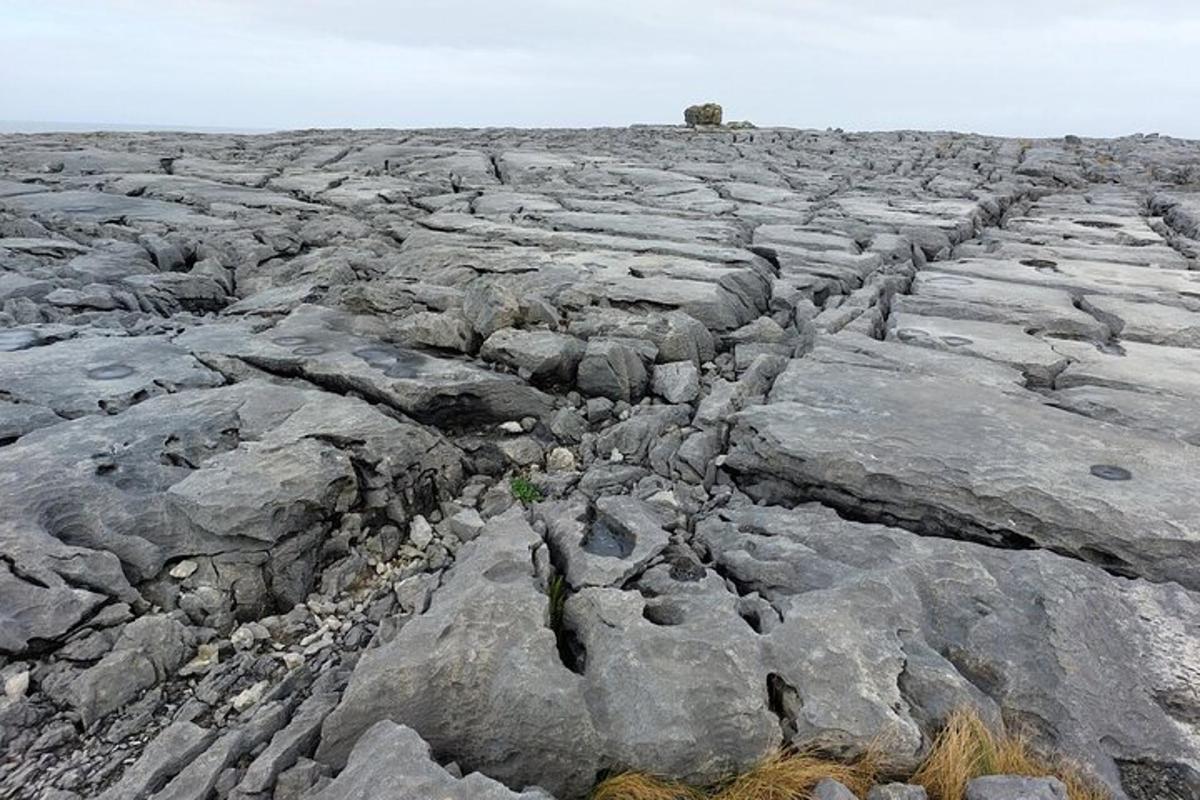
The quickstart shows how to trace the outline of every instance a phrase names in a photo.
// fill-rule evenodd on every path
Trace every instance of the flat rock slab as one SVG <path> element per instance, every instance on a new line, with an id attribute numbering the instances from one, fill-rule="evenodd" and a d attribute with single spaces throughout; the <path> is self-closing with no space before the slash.
<path id="1" fill-rule="evenodd" d="M 1083 385 L 1057 390 L 1050 395 L 1051 403 L 1079 414 L 1130 428 L 1137 429 L 1200 446 L 1200 421 L 1194 413 L 1195 399 L 1102 386 Z"/>
<path id="2" fill-rule="evenodd" d="M 841 520 L 830 508 L 809 504 L 790 510 L 742 505 L 718 512 L 697 524 L 697 535 L 721 570 L 745 593 L 758 593 L 777 609 L 783 622 L 763 634 L 764 665 L 773 675 L 777 702 L 794 742 L 847 752 L 878 744 L 881 729 L 889 757 L 913 758 L 949 711 L 967 705 L 994 722 L 1001 707 L 1007 721 L 1036 740 L 1091 766 L 1119 796 L 1124 770 L 1138 767 L 1189 792 L 1200 787 L 1200 735 L 1185 721 L 1198 707 L 1189 687 L 1200 677 L 1200 605 L 1195 594 L 1172 583 L 1158 584 L 1114 577 L 1097 568 L 1044 551 L 1015 552 Z"/>
<path id="3" fill-rule="evenodd" d="M 936 262 L 936 269 L 940 272 L 1061 289 L 1076 293 L 1098 294 L 1173 304 L 1200 304 L 1200 274 L 1178 269 L 1161 269 L 1133 264 L 1060 258 L 1048 253 L 1041 257 L 1015 258 L 990 258 L 970 257 Z"/>
<path id="4" fill-rule="evenodd" d="M 1015 324 L 1037 332 L 1105 341 L 1111 332 L 1104 324 L 1074 306 L 1072 296 L 1063 290 L 1026 284 L 1010 283 L 923 269 L 914 280 L 911 295 L 897 297 L 894 302 L 895 310 L 912 314 Z"/>
<path id="5" fill-rule="evenodd" d="M 465 426 L 484 420 L 501 421 L 545 414 L 550 410 L 550 398 L 517 378 L 488 370 L 468 362 L 452 360 L 390 344 L 381 338 L 387 332 L 373 320 L 314 306 L 301 306 L 269 330 L 259 330 L 239 322 L 196 327 L 176 339 L 176 344 L 204 358 L 205 354 L 231 356 L 271 373 L 301 377 L 335 390 L 354 391 L 395 408 L 419 420 Z"/>
<path id="6" fill-rule="evenodd" d="M 1195 558 L 1200 554 L 1200 479 L 1189 466 L 1196 456 L 1191 447 L 1168 441 L 1157 441 L 1007 393 L 991 392 L 961 382 L 796 360 L 780 378 L 767 405 L 747 409 L 736 417 L 728 464 L 750 481 L 762 481 L 758 492 L 777 501 L 811 497 L 932 532 L 1013 545 L 1045 547 L 1128 574 L 1200 587 Z"/>
<path id="7" fill-rule="evenodd" d="M 221 386 L 226 382 L 222 375 L 205 367 L 190 354 L 162 336 L 141 337 L 100 337 L 78 338 L 49 345 L 0 354 L 0 374 L 4 375 L 4 389 L 11 398 L 21 403 L 42 406 L 67 419 L 98 413 L 116 414 L 129 406 L 153 396 L 183 389 Z"/>
<path id="8" fill-rule="evenodd" d="M 1129 341 L 1120 342 L 1117 348 L 1102 349 L 1083 342 L 1061 341 L 1054 344 L 1055 350 L 1070 358 L 1073 362 L 1057 376 L 1054 387 L 1062 389 L 1080 386 L 1096 386 L 1191 399 L 1200 397 L 1200 349 L 1162 346 Z"/>
<path id="9" fill-rule="evenodd" d="M 1153 344 L 1193 348 L 1200 347 L 1200 312 L 1156 302 L 1144 302 L 1104 296 L 1087 295 L 1082 298 L 1081 307 L 1103 321 L 1122 339 Z"/>
<path id="10" fill-rule="evenodd" d="M 887 338 L 909 345 L 973 356 L 1009 365 L 1020 370 L 1031 385 L 1052 386 L 1055 378 L 1070 362 L 1069 358 L 1055 351 L 1051 343 L 1026 332 L 1019 326 L 1000 323 L 922 316 L 897 312 L 889 316 Z"/>

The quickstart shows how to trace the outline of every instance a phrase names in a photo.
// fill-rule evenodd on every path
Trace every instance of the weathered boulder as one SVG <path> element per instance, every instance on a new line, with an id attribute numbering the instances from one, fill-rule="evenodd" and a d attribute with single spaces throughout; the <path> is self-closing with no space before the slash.
<path id="1" fill-rule="evenodd" d="M 684 112 L 684 120 L 686 125 L 693 127 L 704 125 L 721 125 L 723 109 L 719 104 L 710 102 L 687 107 Z"/>

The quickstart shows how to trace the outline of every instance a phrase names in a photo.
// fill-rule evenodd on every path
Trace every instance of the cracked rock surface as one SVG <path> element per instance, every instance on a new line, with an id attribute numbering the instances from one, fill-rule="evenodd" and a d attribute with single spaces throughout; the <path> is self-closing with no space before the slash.
<path id="1" fill-rule="evenodd" d="M 581 800 L 603 776 L 629 768 L 709 782 L 788 744 L 850 758 L 879 743 L 898 770 L 918 764 L 948 713 L 964 706 L 1080 763 L 1117 798 L 1184 800 L 1200 796 L 1200 196 L 1194 177 L 1200 144 L 1154 136 L 1104 140 L 1010 140 L 959 134 L 870 134 L 703 126 L 592 130 L 309 131 L 261 135 L 115 134 L 0 136 L 0 781 L 0 797 L 284 800 L 413 797 Z M 1010 777 L 972 784 L 972 796 L 999 792 Z"/>

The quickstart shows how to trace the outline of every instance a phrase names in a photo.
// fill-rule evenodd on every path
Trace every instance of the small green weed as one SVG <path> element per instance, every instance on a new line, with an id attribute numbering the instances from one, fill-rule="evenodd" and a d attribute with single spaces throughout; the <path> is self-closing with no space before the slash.
<path id="1" fill-rule="evenodd" d="M 528 504 L 540 501 L 543 497 L 539 488 L 526 477 L 522 476 L 515 476 L 510 483 L 510 489 L 513 496 L 524 504 Z"/>

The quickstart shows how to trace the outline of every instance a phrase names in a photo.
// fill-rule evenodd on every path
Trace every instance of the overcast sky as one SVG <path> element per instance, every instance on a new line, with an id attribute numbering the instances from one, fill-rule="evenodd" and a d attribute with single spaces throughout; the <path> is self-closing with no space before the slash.
<path id="1" fill-rule="evenodd" d="M 0 119 L 74 123 L 246 128 L 484 126 L 594 126 L 679 121 L 685 104 L 712 99 L 725 105 L 726 117 L 766 125 L 858 129 L 953 129 L 1012 135 L 1117 135 L 1142 131 L 1200 138 L 1200 1 L 1186 0 L 760 0 L 0 0 Z"/>

